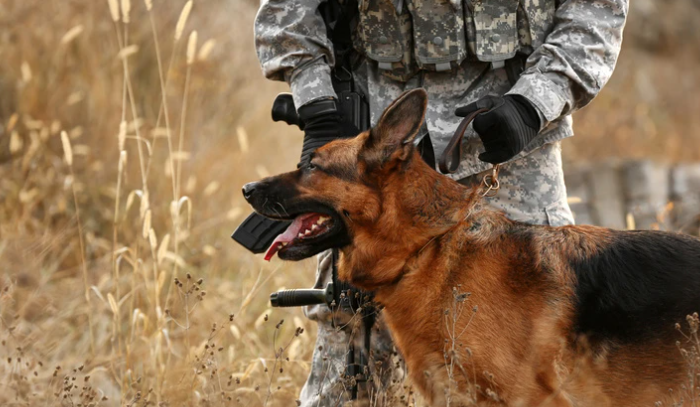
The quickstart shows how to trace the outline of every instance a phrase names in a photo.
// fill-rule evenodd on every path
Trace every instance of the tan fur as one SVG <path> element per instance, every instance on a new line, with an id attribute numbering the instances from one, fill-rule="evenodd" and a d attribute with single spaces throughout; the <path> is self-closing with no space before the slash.
<path id="1" fill-rule="evenodd" d="M 678 388 L 685 371 L 672 342 L 619 346 L 600 344 L 593 350 L 583 338 L 574 338 L 575 274 L 570 265 L 573 259 L 589 258 L 611 243 L 616 231 L 590 226 L 545 227 L 518 224 L 486 206 L 477 190 L 467 188 L 443 176 L 426 165 L 410 145 L 423 119 L 415 113 L 425 109 L 425 98 L 411 92 L 390 107 L 374 129 L 353 139 L 333 142 L 319 149 L 311 162 L 320 169 L 304 175 L 287 175 L 285 182 L 294 183 L 301 197 L 323 202 L 343 215 L 352 243 L 340 250 L 339 277 L 363 289 L 375 292 L 375 300 L 384 307 L 382 313 L 407 364 L 409 375 L 432 405 L 467 404 L 471 393 L 480 405 L 537 406 L 653 406 L 655 402 L 665 400 L 668 388 Z M 450 329 L 455 308 L 455 293 L 470 292 L 454 328 Z M 529 239 L 521 239 L 513 230 L 525 230 Z M 451 380 L 446 364 L 456 361 Z M 464 333 L 457 338 L 449 332 Z"/>

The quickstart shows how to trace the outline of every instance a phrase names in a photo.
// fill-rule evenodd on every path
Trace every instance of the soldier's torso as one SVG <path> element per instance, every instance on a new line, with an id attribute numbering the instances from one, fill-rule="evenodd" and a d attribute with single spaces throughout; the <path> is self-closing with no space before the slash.
<path id="1" fill-rule="evenodd" d="M 556 0 L 359 0 L 359 20 L 355 38 L 355 47 L 385 75 L 396 80 L 405 81 L 421 71 L 451 71 L 466 61 L 490 62 L 496 67 L 500 67 L 519 52 L 527 55 L 542 44 L 553 27 Z"/>

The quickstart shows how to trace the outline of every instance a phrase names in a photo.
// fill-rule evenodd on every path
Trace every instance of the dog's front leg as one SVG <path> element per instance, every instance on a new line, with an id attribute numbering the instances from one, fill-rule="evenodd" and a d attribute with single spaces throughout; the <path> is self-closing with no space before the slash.
<path id="1" fill-rule="evenodd" d="M 543 407 L 575 407 L 565 390 L 560 377 L 557 373 L 553 363 L 549 368 L 535 373 L 533 382 L 529 394 L 529 399 L 521 403 L 513 403 L 520 407 L 532 406 Z"/>

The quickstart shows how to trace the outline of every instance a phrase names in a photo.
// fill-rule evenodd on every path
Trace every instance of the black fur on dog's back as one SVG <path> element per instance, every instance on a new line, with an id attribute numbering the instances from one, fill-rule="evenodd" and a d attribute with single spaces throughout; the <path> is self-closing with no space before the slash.
<path id="1" fill-rule="evenodd" d="M 667 337 L 674 328 L 674 324 L 683 322 L 688 314 L 700 311 L 700 240 L 682 234 L 645 231 L 615 232 L 609 244 L 601 248 L 597 254 L 571 262 L 578 281 L 576 289 L 576 316 L 574 329 L 577 334 L 584 334 L 593 342 L 611 340 L 630 343 L 660 337 Z"/>

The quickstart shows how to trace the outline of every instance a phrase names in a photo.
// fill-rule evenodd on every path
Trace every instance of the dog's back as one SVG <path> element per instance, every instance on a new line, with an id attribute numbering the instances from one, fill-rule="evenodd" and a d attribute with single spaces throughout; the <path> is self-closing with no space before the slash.
<path id="1" fill-rule="evenodd" d="M 555 343 L 546 335 L 560 336 L 566 343 L 558 358 L 559 377 L 555 380 L 546 374 L 547 366 L 538 366 L 535 381 L 550 381 L 575 405 L 639 406 L 681 398 L 686 390 L 688 374 L 694 375 L 692 363 L 697 363 L 689 353 L 684 357 L 679 347 L 689 350 L 697 344 L 679 332 L 678 326 L 687 332 L 698 327 L 696 322 L 685 322 L 688 316 L 700 310 L 700 239 L 686 235 L 655 231 L 618 231 L 590 226 L 569 226 L 556 228 L 512 222 L 494 211 L 483 209 L 460 232 L 461 262 L 475 264 L 475 256 L 499 267 L 490 273 L 499 276 L 500 287 L 494 291 L 494 282 L 489 283 L 482 276 L 479 285 L 487 285 L 491 291 L 487 293 L 478 288 L 473 300 L 484 313 L 505 314 L 496 307 L 503 302 L 504 293 L 515 293 L 509 305 L 522 308 L 520 322 L 511 318 L 508 324 L 498 324 L 497 318 L 485 318 L 492 329 L 528 332 L 528 340 L 524 336 L 507 345 L 502 354 L 537 353 Z M 464 290 L 472 290 L 475 281 L 473 273 L 489 272 L 489 266 L 477 268 L 466 266 L 455 269 L 449 280 L 459 281 Z M 548 330 L 547 334 L 538 333 L 537 326 Z M 516 366 L 523 361 L 511 360 L 511 366 Z M 481 338 L 494 344 L 494 338 Z M 537 363 L 545 363 L 546 356 Z"/>
<path id="2" fill-rule="evenodd" d="M 611 340 L 625 343 L 664 338 L 675 331 L 674 324 L 684 322 L 686 316 L 700 310 L 700 242 L 696 238 L 676 233 L 645 231 L 611 231 L 609 236 L 599 246 L 597 252 L 571 259 L 570 264 L 577 278 L 576 293 L 577 305 L 576 326 L 577 333 L 587 335 L 592 342 Z"/>
<path id="3" fill-rule="evenodd" d="M 680 327 L 687 332 L 691 328 L 685 318 L 700 310 L 700 240 L 689 236 L 673 233 L 653 231 L 611 231 L 597 252 L 569 260 L 576 277 L 574 333 L 578 338 L 585 338 L 590 346 L 593 360 L 605 365 L 599 367 L 600 383 L 615 405 L 650 405 L 667 397 L 679 399 L 684 396 L 683 386 L 693 386 L 685 380 L 688 373 L 697 375 L 690 364 L 698 362 L 684 359 L 676 343 L 689 350 L 696 344 L 688 342 L 676 327 Z"/>
<path id="4" fill-rule="evenodd" d="M 445 363 L 438 356 L 449 355 L 436 345 L 430 350 L 429 345 L 447 337 L 446 342 L 456 342 L 455 358 L 465 371 L 473 369 L 478 373 L 471 376 L 452 371 L 457 381 L 469 385 L 451 390 L 464 394 L 474 394 L 474 385 L 483 392 L 477 399 L 489 406 L 489 393 L 507 405 L 596 406 L 650 406 L 682 397 L 690 368 L 677 345 L 690 349 L 693 345 L 676 329 L 676 323 L 687 328 L 686 316 L 700 309 L 700 240 L 681 234 L 645 231 L 617 231 L 589 226 L 546 227 L 529 225 L 508 220 L 501 214 L 477 204 L 469 219 L 435 241 L 435 247 L 423 249 L 431 259 L 412 262 L 430 265 L 421 271 L 413 269 L 387 296 L 380 290 L 378 298 L 386 304 L 386 316 L 405 352 L 409 368 L 431 372 L 430 379 L 417 379 L 436 403 L 442 403 L 447 381 Z M 449 316 L 437 317 L 446 310 L 454 310 L 454 287 L 470 294 L 469 303 L 479 307 L 477 312 L 451 329 Z M 428 299 L 418 305 L 408 299 L 420 297 Z M 416 322 L 406 325 L 407 318 Z M 464 333 L 456 338 L 455 331 Z"/>

